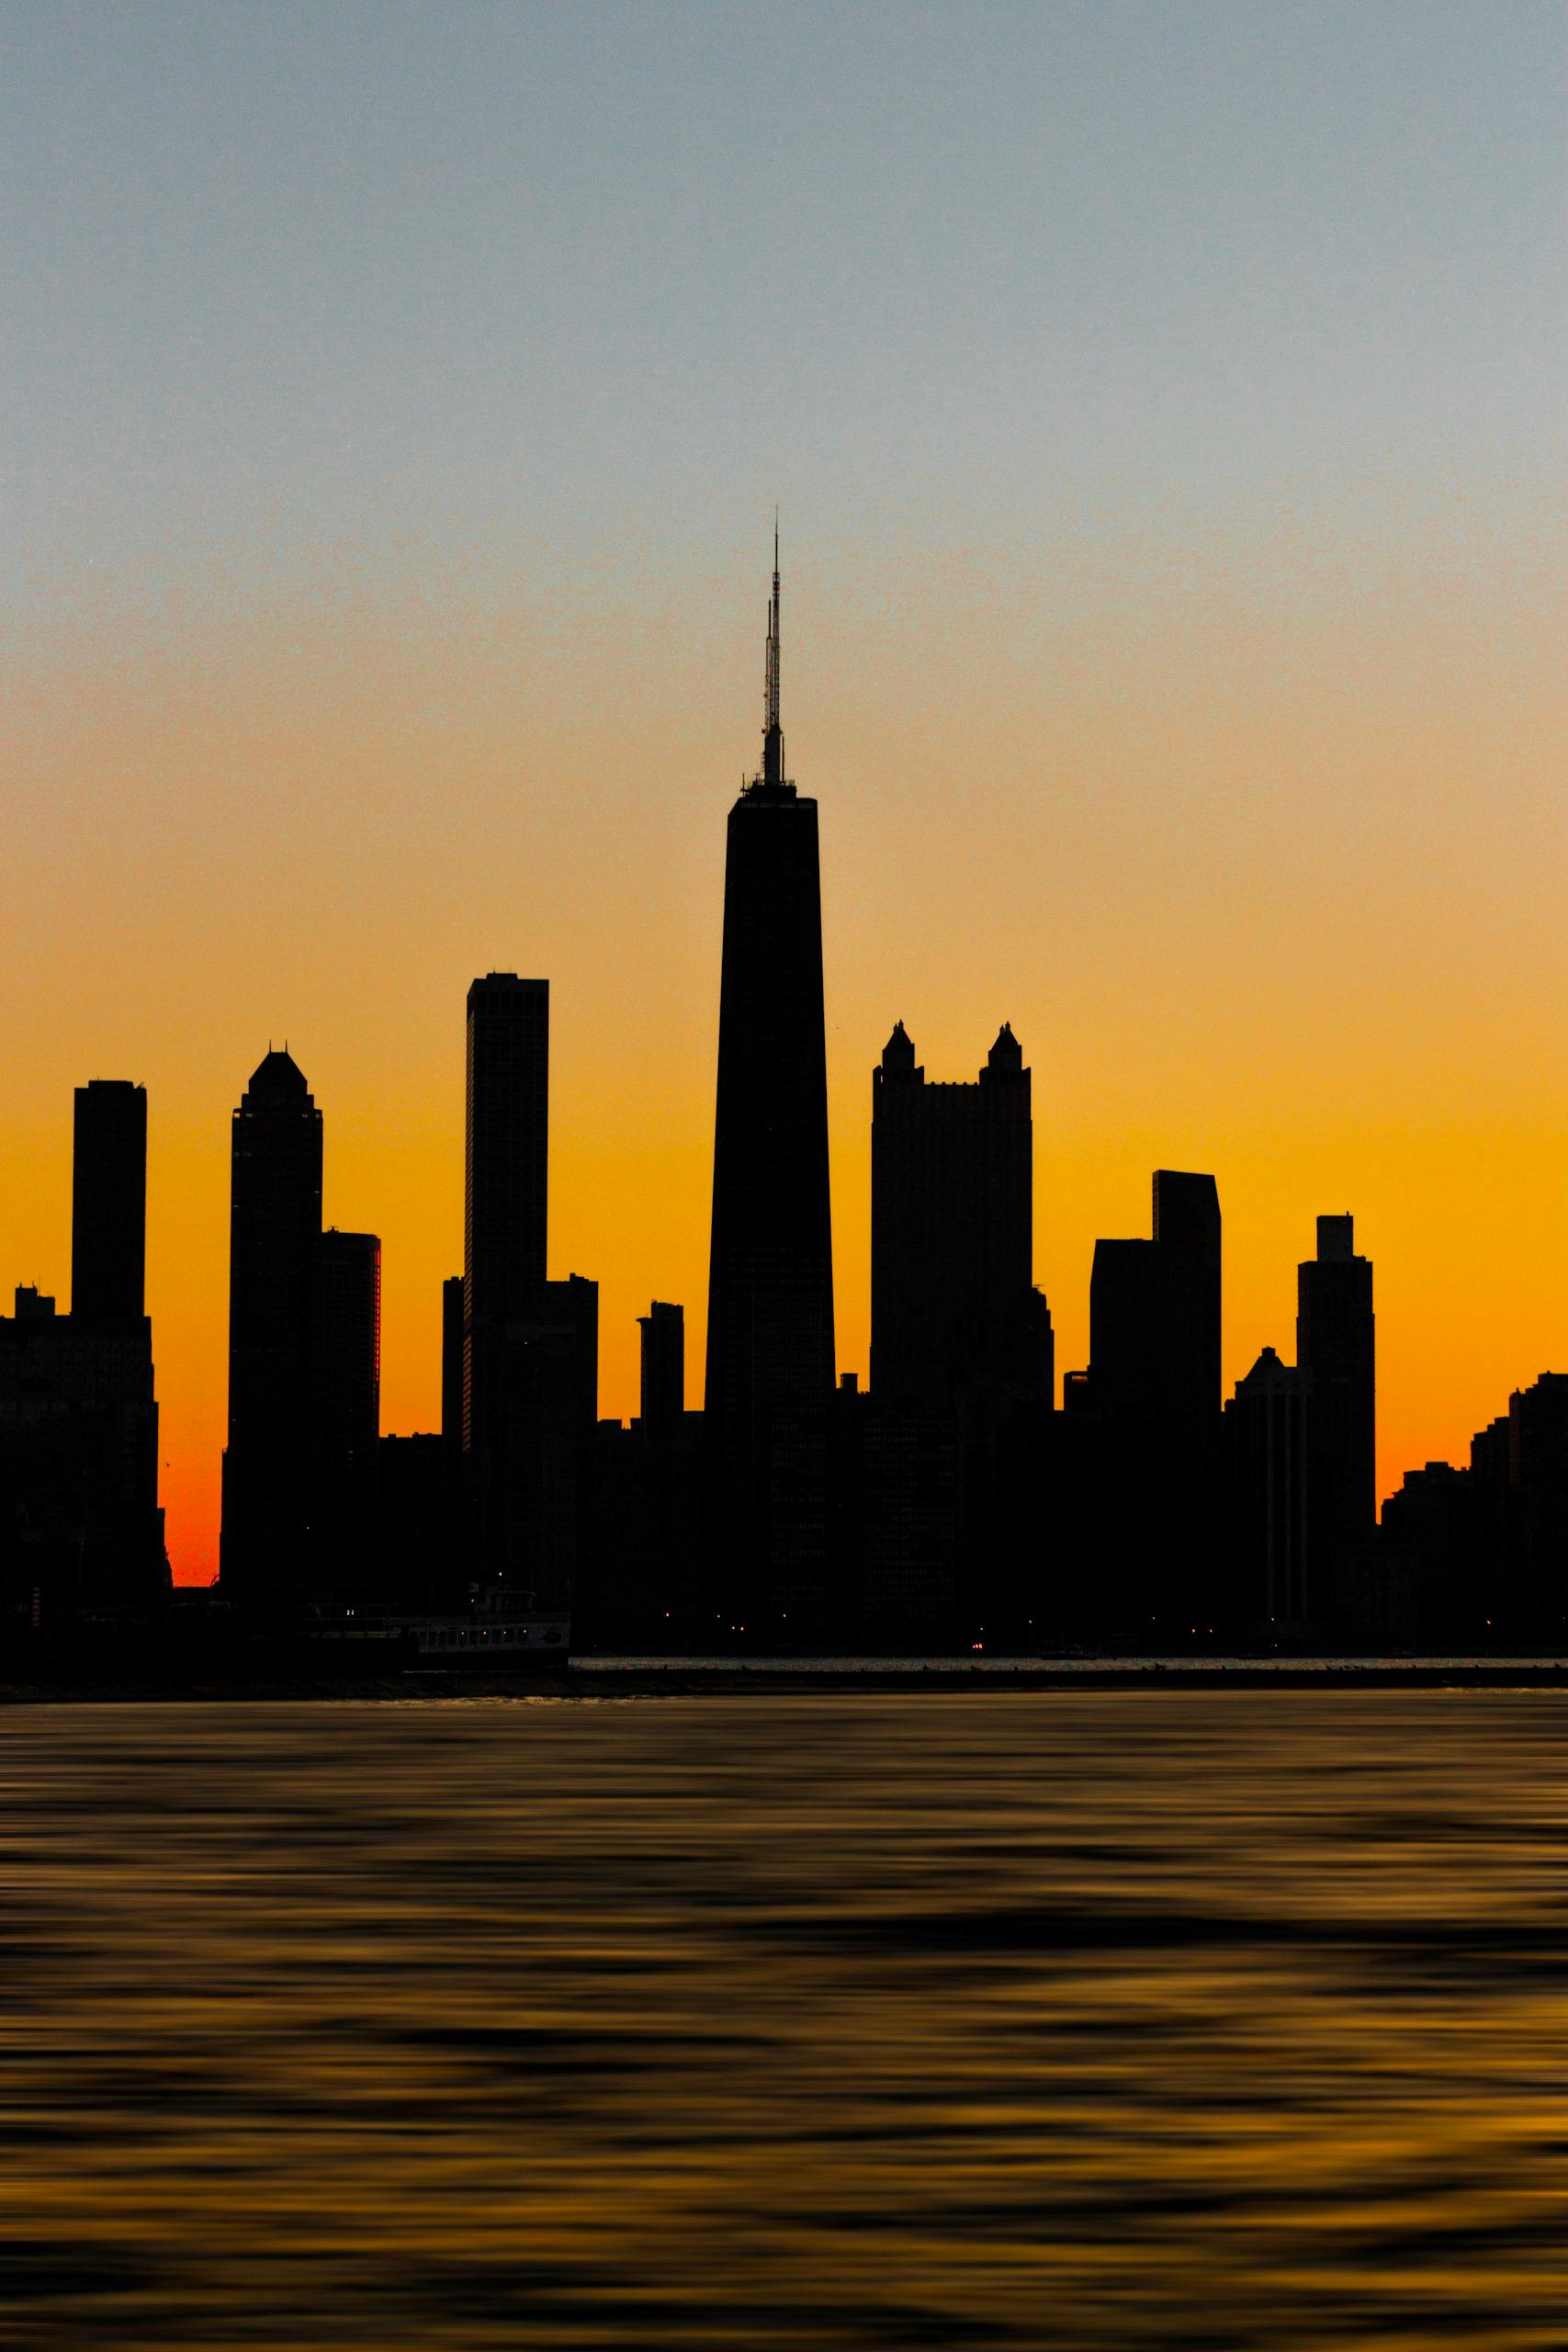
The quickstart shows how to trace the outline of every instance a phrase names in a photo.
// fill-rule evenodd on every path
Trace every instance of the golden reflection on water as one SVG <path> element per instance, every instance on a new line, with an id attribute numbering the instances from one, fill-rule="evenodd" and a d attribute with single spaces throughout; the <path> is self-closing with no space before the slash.
<path id="1" fill-rule="evenodd" d="M 1562 1702 L 1551 1694 L 1158 1691 L 885 1695 L 865 1691 L 776 1697 L 17 1708 L 0 1714 L 0 2342 L 17 2346 L 324 2346 L 1122 2347 L 1560 2347 Z"/>

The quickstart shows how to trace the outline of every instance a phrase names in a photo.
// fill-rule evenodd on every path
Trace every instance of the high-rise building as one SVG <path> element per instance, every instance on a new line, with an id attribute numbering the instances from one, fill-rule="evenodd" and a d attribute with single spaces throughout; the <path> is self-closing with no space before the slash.
<path id="1" fill-rule="evenodd" d="M 1312 1405 L 1312 1376 L 1281 1362 L 1274 1349 L 1265 1347 L 1224 1408 L 1231 1462 L 1235 1575 L 1230 1616 L 1246 1633 L 1278 1638 L 1303 1634 L 1308 1621 L 1310 1506 L 1308 1476 Z"/>
<path id="2" fill-rule="evenodd" d="M 495 1340 L 493 1359 L 500 1385 L 493 1410 L 486 1546 L 476 1564 L 487 1584 L 512 1588 L 519 1602 L 532 1609 L 565 1614 L 572 1604 L 580 1528 L 581 1475 L 584 1453 L 594 1433 L 597 1413 L 598 1285 L 592 1279 L 575 1275 L 540 1284 L 529 1307 L 507 1319 Z"/>
<path id="3" fill-rule="evenodd" d="M 547 1280 L 548 981 L 494 972 L 474 981 L 468 991 L 463 1390 L 464 1459 L 472 1571 L 488 1589 L 508 1589 L 523 1605 L 558 1612 L 570 1609 L 577 1548 L 580 1460 L 597 1421 L 598 1284 L 583 1276 Z"/>
<path id="4" fill-rule="evenodd" d="M 640 1336 L 640 1419 L 644 1437 L 661 1441 L 682 1434 L 684 1417 L 684 1341 L 683 1311 L 681 1305 L 654 1300 L 647 1316 L 638 1318 Z"/>
<path id="5" fill-rule="evenodd" d="M 1005 1582 L 1022 1590 L 1033 1580 L 1029 1559 L 1040 1539 L 1038 1480 L 1022 1518 L 1004 1510 L 1024 1453 L 1038 1453 L 1040 1417 L 1050 1409 L 1054 1382 L 1050 1313 L 1032 1283 L 1032 1137 L 1030 1075 L 1010 1025 L 1004 1023 L 976 1081 L 928 1084 L 901 1021 L 889 1038 L 873 1084 L 871 1395 L 864 1438 L 865 1564 L 862 1597 L 864 1616 L 889 1638 L 900 1632 L 939 1634 L 962 1599 L 967 1617 L 985 1623 Z"/>
<path id="6" fill-rule="evenodd" d="M 976 1082 L 928 1083 L 901 1021 L 896 1026 L 874 1077 L 872 1137 L 872 1277 L 871 1389 L 874 1397 L 939 1396 L 977 1384 L 1034 1384 L 1038 1374 L 1032 1322 L 1032 1136 L 1030 1075 L 1010 1025 L 1004 1024 Z"/>
<path id="7" fill-rule="evenodd" d="M 168 1587 L 162 1513 L 157 1502 L 158 1420 L 148 1323 L 128 1327 L 55 1315 L 53 1298 L 18 1287 L 14 1318 L 0 1317 L 0 1649 L 5 1644 L 4 1618 L 14 1610 L 42 1625 L 77 1613 L 133 1609 L 153 1602 Z"/>
<path id="8" fill-rule="evenodd" d="M 240 1602 L 283 1605 L 296 1598 L 304 1576 L 314 1478 L 314 1324 L 321 1230 L 322 1121 L 303 1075 L 287 1050 L 270 1050 L 254 1071 L 232 1121 L 228 1445 L 224 1458 L 220 1563 L 224 1589 Z"/>
<path id="9" fill-rule="evenodd" d="M 549 982 L 493 972 L 472 982 L 468 994 L 463 1414 L 464 1445 L 476 1566 L 482 1577 L 505 1577 L 521 1505 L 507 1453 L 514 1415 L 509 1405 L 504 1348 L 507 1327 L 536 1310 L 547 1272 Z"/>
<path id="10" fill-rule="evenodd" d="M 1161 1170 L 1153 1176 L 1153 1236 L 1159 1291 L 1159 1351 L 1157 1376 L 1162 1411 L 1189 1436 L 1212 1444 L 1217 1430 L 1221 1402 L 1222 1224 L 1214 1176 Z"/>
<path id="11" fill-rule="evenodd" d="M 469 1328 L 513 1314 L 530 1301 L 547 1274 L 548 1111 L 549 982 L 494 971 L 472 981 L 467 1000 L 467 1115 L 465 1213 L 465 1275 Z"/>
<path id="12" fill-rule="evenodd" d="M 1223 1600 L 1219 1577 L 1221 1503 L 1221 1216 L 1213 1176 L 1161 1170 L 1153 1176 L 1153 1238 L 1097 1241 L 1090 1290 L 1090 1363 L 1086 1413 L 1074 1417 L 1084 1488 L 1074 1513 L 1100 1571 L 1095 1580 L 1096 1606 L 1117 1638 L 1146 1641 L 1165 1634 L 1195 1633 L 1213 1621 Z"/>
<path id="13" fill-rule="evenodd" d="M 318 1259 L 312 1370 L 316 1392 L 315 1439 L 318 1458 L 323 1464 L 367 1465 L 373 1462 L 379 1435 L 380 1317 L 380 1244 L 378 1236 L 330 1227 L 321 1234 Z"/>
<path id="14" fill-rule="evenodd" d="M 380 1246 L 378 1236 L 333 1228 L 321 1233 L 317 1260 L 311 1342 L 313 1486 L 310 1499 L 310 1585 L 313 1597 L 379 1594 L 385 1589 L 379 1567 L 383 1550 L 376 1510 L 379 1470 Z"/>
<path id="15" fill-rule="evenodd" d="M 1157 1261 L 1154 1242 L 1138 1237 L 1097 1239 L 1090 1268 L 1090 1360 L 1088 1403 L 1095 1413 L 1122 1419 L 1155 1418 L 1160 1365 Z"/>
<path id="16" fill-rule="evenodd" d="M 162 1512 L 158 1503 L 159 1424 L 149 1321 L 144 1312 L 146 1094 L 129 1081 L 96 1080 L 75 1091 L 72 1248 L 73 1312 L 59 1317 L 53 1299 L 26 1286 L 17 1290 L 15 1318 L 0 1317 L 0 1618 L 17 1609 L 39 1626 L 82 1611 L 117 1613 L 153 1604 L 169 1585 Z"/>
<path id="17" fill-rule="evenodd" d="M 1372 1262 L 1355 1251 L 1352 1216 L 1329 1214 L 1317 1217 L 1317 1255 L 1298 1268 L 1297 1358 L 1302 1369 L 1313 1377 L 1313 1425 L 1311 1478 L 1313 1612 L 1343 1621 L 1351 1611 L 1359 1563 L 1373 1538 L 1376 1517 L 1375 1331 Z"/>
<path id="18" fill-rule="evenodd" d="M 1161 1170 L 1153 1178 L 1153 1239 L 1097 1241 L 1091 1281 L 1091 1384 L 1098 1408 L 1151 1413 L 1169 1426 L 1210 1434 L 1220 1410 L 1221 1219 L 1214 1177 Z"/>
<path id="19" fill-rule="evenodd" d="M 641 1342 L 641 1412 L 629 1430 L 617 1420 L 599 1421 L 584 1455 L 578 1532 L 578 1579 L 573 1602 L 573 1631 L 589 1648 L 670 1650 L 688 1646 L 698 1635 L 695 1624 L 700 1539 L 701 1415 L 684 1411 L 682 1307 L 657 1300 L 638 1321 Z"/>
<path id="20" fill-rule="evenodd" d="M 127 1080 L 95 1080 L 75 1090 L 72 1252 L 72 1318 L 79 1328 L 90 1324 L 124 1329 L 139 1324 L 144 1315 L 147 1099 L 144 1088 Z"/>
<path id="21" fill-rule="evenodd" d="M 742 788 L 728 820 L 706 1364 L 705 1426 L 711 1464 L 709 1542 L 721 1604 L 750 1611 L 753 1630 L 790 1614 L 795 1626 L 824 1607 L 826 1427 L 835 1372 L 818 809 L 786 777 L 779 695 L 780 595 L 776 542 L 766 645 L 763 752 L 761 772 Z"/>

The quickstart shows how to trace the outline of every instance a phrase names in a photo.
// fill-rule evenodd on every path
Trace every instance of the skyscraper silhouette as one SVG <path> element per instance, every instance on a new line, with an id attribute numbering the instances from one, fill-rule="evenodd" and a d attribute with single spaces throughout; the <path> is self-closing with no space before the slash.
<path id="1" fill-rule="evenodd" d="M 1274 1349 L 1266 1346 L 1224 1408 L 1231 1485 L 1233 1578 L 1227 1599 L 1227 1616 L 1246 1635 L 1276 1638 L 1303 1633 L 1308 1615 L 1310 1518 L 1309 1473 L 1313 1406 L 1311 1375 L 1281 1362 Z"/>
<path id="2" fill-rule="evenodd" d="M 535 1308 L 545 1280 L 547 1243 L 549 984 L 493 972 L 472 982 L 467 999 L 467 1076 L 463 1427 L 475 1564 L 481 1575 L 504 1576 L 509 1557 L 507 1532 L 514 1512 L 510 1492 L 504 1340 L 507 1325 Z"/>
<path id="3" fill-rule="evenodd" d="M 1096 1243 L 1091 1281 L 1091 1383 L 1098 1408 L 1152 1414 L 1183 1442 L 1211 1442 L 1221 1403 L 1221 1216 L 1213 1176 L 1161 1170 L 1153 1174 L 1153 1240 L 1101 1240 Z"/>
<path id="4" fill-rule="evenodd" d="M 549 982 L 494 972 L 474 981 L 468 990 L 464 1324 L 464 1452 L 472 1569 L 488 1589 L 506 1588 L 522 1604 L 558 1612 L 570 1609 L 577 1545 L 579 1461 L 597 1419 L 598 1284 L 577 1274 L 557 1282 L 547 1280 Z"/>
<path id="5" fill-rule="evenodd" d="M 232 1120 L 228 1445 L 223 1464 L 221 1577 L 229 1597 L 248 1603 L 285 1603 L 296 1597 L 305 1572 L 313 1480 L 314 1386 L 312 1374 L 316 1280 L 321 1232 L 322 1121 L 303 1075 L 287 1050 L 270 1050 L 254 1072 Z"/>
<path id="6" fill-rule="evenodd" d="M 96 1080 L 75 1090 L 71 1314 L 56 1316 L 53 1299 L 26 1286 L 17 1289 L 15 1318 L 0 1317 L 0 1647 L 4 1647 L 6 1590 L 19 1572 L 27 1613 L 43 1626 L 80 1608 L 118 1610 L 147 1603 L 167 1587 L 168 1574 L 158 1500 L 159 1427 L 149 1321 L 143 1310 L 146 1091 L 128 1081 Z"/>
<path id="7" fill-rule="evenodd" d="M 710 1461 L 710 1554 L 722 1602 L 800 1624 L 824 1607 L 826 1419 L 835 1374 L 818 809 L 785 776 L 779 687 L 780 594 L 776 539 L 767 634 L 762 766 L 732 806 L 728 821 L 705 1410 Z"/>
<path id="8" fill-rule="evenodd" d="M 1091 1491 L 1078 1509 L 1102 1567 L 1095 1604 L 1101 1621 L 1122 1638 L 1149 1639 L 1156 1632 L 1189 1632 L 1211 1620 L 1221 1603 L 1221 1215 L 1213 1176 L 1161 1170 L 1153 1176 L 1153 1238 L 1097 1241 L 1090 1286 L 1090 1366 L 1085 1416 L 1077 1417 L 1080 1473 Z"/>
<path id="9" fill-rule="evenodd" d="M 379 1238 L 375 1235 L 331 1228 L 321 1234 L 318 1261 L 314 1334 L 315 1442 L 319 1460 L 333 1465 L 370 1465 L 378 1439 L 381 1306 Z"/>
<path id="10" fill-rule="evenodd" d="M 647 1315 L 638 1318 L 640 1336 L 640 1423 L 644 1439 L 666 1440 L 681 1435 L 684 1422 L 684 1337 L 683 1308 L 678 1304 L 653 1300 Z"/>
<path id="11" fill-rule="evenodd" d="M 1213 1175 L 1160 1170 L 1153 1177 L 1153 1234 L 1160 1292 L 1160 1360 L 1158 1375 L 1162 1407 L 1193 1467 L 1202 1456 L 1204 1476 L 1212 1478 L 1221 1408 L 1222 1227 L 1216 1182 Z"/>
<path id="12" fill-rule="evenodd" d="M 79 1327 L 134 1329 L 144 1316 L 147 1100 L 145 1089 L 128 1080 L 94 1080 L 74 1091 L 71 1318 Z"/>
<path id="13" fill-rule="evenodd" d="M 1007 1507 L 1031 1479 L 1018 1476 L 1025 1446 L 1038 1462 L 1039 1420 L 1049 1409 L 1053 1390 L 1052 1330 L 1044 1298 L 1032 1285 L 1032 1136 L 1030 1074 L 1010 1024 L 1004 1023 L 976 1081 L 928 1084 L 901 1021 L 891 1035 L 873 1081 L 871 1402 L 865 1426 L 863 1615 L 884 1638 L 941 1631 L 961 1601 L 967 1620 L 992 1621 L 1006 1580 L 1028 1581 L 1020 1544 L 1032 1555 L 1040 1537 L 1037 1491 L 1026 1515 Z"/>
<path id="14" fill-rule="evenodd" d="M 872 1298 L 871 1389 L 874 1397 L 929 1394 L 949 1398 L 956 1388 L 987 1383 L 1038 1383 L 1040 1368 L 1032 1272 L 1032 1138 L 1030 1074 L 1010 1024 L 1004 1024 L 976 1082 L 927 1083 L 901 1021 L 895 1028 L 874 1078 L 872 1136 Z"/>
<path id="15" fill-rule="evenodd" d="M 1312 1542 L 1310 1611 L 1344 1623 L 1351 1611 L 1357 1560 L 1372 1540 L 1376 1517 L 1375 1330 L 1371 1261 L 1355 1252 L 1353 1218 L 1347 1214 L 1317 1217 L 1317 1256 L 1298 1268 L 1297 1356 L 1302 1370 L 1311 1375 L 1313 1390 L 1309 1507 Z"/>
<path id="16" fill-rule="evenodd" d="M 330 1228 L 321 1235 L 317 1257 L 312 1326 L 312 1406 L 311 1587 L 313 1594 L 368 1594 L 378 1588 L 376 1512 L 379 1469 L 380 1243 L 377 1235 Z"/>

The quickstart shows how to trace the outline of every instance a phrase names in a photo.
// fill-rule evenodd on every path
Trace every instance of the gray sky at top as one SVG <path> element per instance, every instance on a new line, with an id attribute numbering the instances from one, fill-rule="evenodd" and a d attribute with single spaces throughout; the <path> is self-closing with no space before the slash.
<path id="1" fill-rule="evenodd" d="M 1553 0 L 1258 5 L 652 6 L 323 5 L 77 6 L 56 0 L 2 10 L 5 568 L 46 609 L 82 565 L 142 582 L 229 548 L 279 583 L 330 564 L 333 547 L 452 542 L 468 561 L 599 563 L 622 534 L 669 556 L 794 496 L 822 531 L 894 529 L 961 546 L 1002 518 L 1024 532 L 1053 509 L 1237 503 L 1393 481 L 1418 504 L 1461 479 L 1502 507 L 1554 494 L 1562 477 L 1564 17 Z"/>

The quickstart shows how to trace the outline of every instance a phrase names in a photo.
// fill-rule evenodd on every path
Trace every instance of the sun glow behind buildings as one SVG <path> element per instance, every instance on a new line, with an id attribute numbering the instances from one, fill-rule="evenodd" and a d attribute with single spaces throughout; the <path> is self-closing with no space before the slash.
<path id="1" fill-rule="evenodd" d="M 149 1267 L 175 1574 L 212 1573 L 224 1407 L 229 1114 L 268 1040 L 288 1039 L 326 1118 L 326 1217 L 384 1239 L 384 1426 L 434 1426 L 442 1278 L 461 1264 L 462 997 L 474 974 L 501 967 L 552 979 L 552 1269 L 601 1280 L 604 1412 L 634 1409 L 637 1316 L 655 1295 L 686 1304 L 694 1402 L 706 1272 L 724 814 L 754 749 L 764 532 L 782 497 L 792 583 L 787 689 L 792 770 L 820 803 L 839 1362 L 866 1368 L 869 1074 L 894 1019 L 906 1018 L 932 1076 L 971 1076 L 1005 1017 L 1035 1070 L 1037 1261 L 1066 1369 L 1084 1363 L 1093 1238 L 1144 1230 L 1155 1165 L 1213 1169 L 1225 1217 L 1226 1385 L 1267 1341 L 1293 1353 L 1294 1272 L 1320 1210 L 1351 1210 L 1378 1274 L 1381 1486 L 1467 1437 L 1566 1348 L 1563 1084 L 1561 295 L 1555 15 L 1523 7 L 1484 39 L 1466 11 L 1303 13 L 1242 55 L 1229 12 L 1195 8 L 1130 44 L 1126 15 L 1014 14 L 955 63 L 940 20 L 915 17 L 896 60 L 867 22 L 814 17 L 772 59 L 773 108 L 741 19 L 676 16 L 662 62 L 626 16 L 610 85 L 581 31 L 477 12 L 448 56 L 418 11 L 373 55 L 353 8 L 277 50 L 277 16 L 37 30 L 17 91 L 35 230 L 17 295 L 21 608 L 5 726 L 17 797 L 8 922 L 5 1282 L 68 1291 L 70 1088 L 95 1075 L 144 1080 L 150 1097 Z M 763 164 L 793 203 L 742 232 L 725 208 Z M 225 94 L 275 67 L 254 133 Z M 59 141 L 78 156 L 62 209 L 42 205 Z M 714 132 L 705 161 L 670 141 L 694 109 Z"/>

